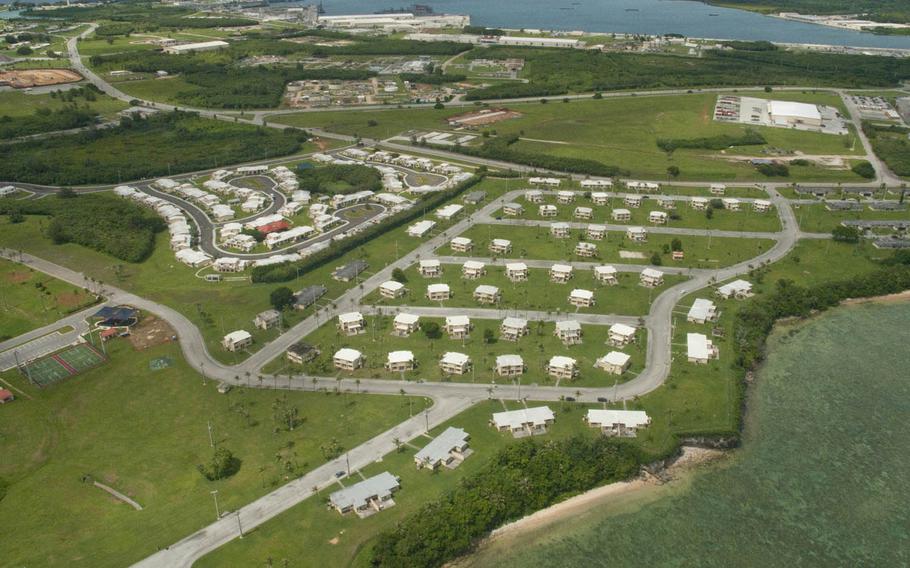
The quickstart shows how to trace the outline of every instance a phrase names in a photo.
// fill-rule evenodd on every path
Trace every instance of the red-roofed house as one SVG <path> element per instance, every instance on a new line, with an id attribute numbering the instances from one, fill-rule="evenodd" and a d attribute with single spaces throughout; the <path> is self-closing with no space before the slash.
<path id="1" fill-rule="evenodd" d="M 264 234 L 268 234 L 276 232 L 284 231 L 290 228 L 289 222 L 282 220 L 281 221 L 277 221 L 258 227 L 257 229 L 260 233 Z"/>
<path id="2" fill-rule="evenodd" d="M 4 389 L 0 389 L 0 404 L 5 404 L 5 403 L 13 401 L 15 398 L 13 394 L 10 390 Z"/>

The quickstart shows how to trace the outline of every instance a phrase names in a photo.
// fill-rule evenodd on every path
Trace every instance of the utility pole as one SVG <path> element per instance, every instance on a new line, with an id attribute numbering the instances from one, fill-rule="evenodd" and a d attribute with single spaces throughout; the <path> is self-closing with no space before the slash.
<path id="1" fill-rule="evenodd" d="M 204 362 L 200 362 L 200 370 L 202 378 L 202 385 L 206 387 L 206 377 L 204 371 Z"/>
<path id="2" fill-rule="evenodd" d="M 239 537 L 241 540 L 244 536 L 240 517 L 240 513 L 239 509 L 236 513 L 237 522 L 238 526 L 239 533 Z"/>
<path id="3" fill-rule="evenodd" d="M 210 419 L 207 423 L 208 433 L 210 441 L 210 445 L 213 449 L 215 446 L 213 436 L 213 430 L 212 425 Z"/>
<path id="4" fill-rule="evenodd" d="M 346 463 L 347 474 L 349 477 L 351 473 L 350 466 L 349 457 L 349 453 L 347 452 L 345 453 Z"/>
<path id="5" fill-rule="evenodd" d="M 424 415 L 425 413 L 425 419 L 426 431 L 428 434 L 429 430 L 428 415 L 428 410 L 425 410 Z"/>
<path id="6" fill-rule="evenodd" d="M 210 492 L 214 499 L 214 504 L 216 512 L 216 520 L 220 519 L 221 517 L 218 501 L 217 494 L 218 496 L 218 490 L 212 490 L 214 491 L 210 491 Z"/>

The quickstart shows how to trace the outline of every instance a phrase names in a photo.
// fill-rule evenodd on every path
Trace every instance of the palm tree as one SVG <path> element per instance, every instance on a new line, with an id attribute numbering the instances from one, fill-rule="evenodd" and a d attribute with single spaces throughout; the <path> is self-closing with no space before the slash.
<path id="1" fill-rule="evenodd" d="M 251 372 L 247 371 L 244 373 L 247 380 L 248 387 L 249 386 L 251 386 Z"/>
<path id="2" fill-rule="evenodd" d="M 396 453 L 400 453 L 401 449 L 401 440 L 397 437 L 396 436 L 393 440 L 394 445 L 395 443 L 396 449 Z"/>
<path id="3" fill-rule="evenodd" d="M 361 380 L 359 378 L 355 380 L 356 388 L 357 386 L 357 391 L 356 391 L 359 395 L 360 389 Z"/>

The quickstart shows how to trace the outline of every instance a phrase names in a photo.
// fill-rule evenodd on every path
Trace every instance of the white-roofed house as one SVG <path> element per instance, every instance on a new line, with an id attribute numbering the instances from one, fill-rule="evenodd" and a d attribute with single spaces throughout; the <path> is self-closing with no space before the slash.
<path id="1" fill-rule="evenodd" d="M 535 203 L 541 203 L 543 200 L 543 192 L 539 190 L 529 190 L 525 192 L 525 198 L 528 202 Z"/>
<path id="2" fill-rule="evenodd" d="M 549 204 L 541 204 L 538 209 L 539 216 L 544 218 L 555 217 L 558 215 L 558 209 L 555 205 Z"/>
<path id="3" fill-rule="evenodd" d="M 551 266 L 549 273 L 550 281 L 556 283 L 567 283 L 573 276 L 574 270 L 572 266 L 558 263 Z"/>
<path id="4" fill-rule="evenodd" d="M 499 288 L 493 285 L 481 284 L 476 287 L 473 293 L 473 299 L 479 303 L 484 304 L 497 304 L 501 299 L 501 294 Z"/>
<path id="5" fill-rule="evenodd" d="M 588 258 L 596 256 L 598 252 L 596 247 L 593 243 L 585 242 L 578 242 L 574 250 L 574 254 L 580 257 L 584 257 Z"/>
<path id="6" fill-rule="evenodd" d="M 707 364 L 710 359 L 718 358 L 719 354 L 718 348 L 703 334 L 692 333 L 687 333 L 687 357 L 689 362 L 700 364 Z"/>
<path id="7" fill-rule="evenodd" d="M 514 317 L 506 317 L 502 322 L 500 328 L 501 338 L 508 341 L 516 341 L 529 333 L 528 321 L 526 319 Z"/>
<path id="8" fill-rule="evenodd" d="M 755 212 L 762 213 L 769 211 L 771 209 L 772 205 L 771 201 L 765 200 L 757 199 L 752 203 L 752 207 Z"/>
<path id="9" fill-rule="evenodd" d="M 739 279 L 723 285 L 717 289 L 717 294 L 724 299 L 736 298 L 737 299 L 744 299 L 752 296 L 752 284 L 747 281 Z"/>
<path id="10" fill-rule="evenodd" d="M 608 343 L 615 347 L 622 347 L 631 343 L 635 340 L 636 332 L 636 328 L 622 323 L 616 323 L 611 326 L 608 333 Z"/>
<path id="11" fill-rule="evenodd" d="M 387 471 L 379 474 L 332 493 L 329 498 L 330 505 L 337 511 L 342 514 L 352 511 L 362 518 L 366 517 L 395 504 L 392 498 L 393 493 L 400 489 L 400 480 Z"/>
<path id="12" fill-rule="evenodd" d="M 714 321 L 717 317 L 716 306 L 711 300 L 699 298 L 694 301 L 687 314 L 687 322 L 694 323 L 703 324 L 709 321 Z"/>
<path id="13" fill-rule="evenodd" d="M 664 272 L 651 268 L 644 268 L 640 274 L 640 285 L 647 287 L 657 287 L 662 285 L 664 281 Z"/>
<path id="14" fill-rule="evenodd" d="M 667 224 L 669 217 L 668 213 L 661 211 L 650 211 L 649 214 L 649 222 L 653 224 L 662 225 Z"/>
<path id="15" fill-rule="evenodd" d="M 512 202 L 508 202 L 503 205 L 503 214 L 509 216 L 519 216 L 523 215 L 524 211 L 523 206 L 518 203 Z"/>
<path id="16" fill-rule="evenodd" d="M 499 376 L 506 377 L 517 376 L 523 374 L 525 368 L 522 357 L 516 354 L 504 354 L 496 357 L 496 372 Z"/>
<path id="17" fill-rule="evenodd" d="M 641 205 L 643 200 L 642 196 L 638 195 L 625 195 L 624 198 L 624 204 L 628 207 L 635 208 L 639 208 Z"/>
<path id="18" fill-rule="evenodd" d="M 709 202 L 708 198 L 700 197 L 696 196 L 691 198 L 689 203 L 691 208 L 695 210 L 703 210 L 707 209 Z"/>
<path id="19" fill-rule="evenodd" d="M 585 419 L 590 427 L 601 429 L 603 433 L 609 436 L 634 437 L 639 429 L 648 426 L 651 422 L 650 418 L 644 411 L 634 410 L 589 409 Z"/>
<path id="20" fill-rule="evenodd" d="M 470 238 L 462 237 L 454 237 L 450 242 L 450 247 L 452 251 L 459 252 L 468 252 L 472 250 L 473 246 L 473 242 Z"/>
<path id="21" fill-rule="evenodd" d="M 586 180 L 582 180 L 580 183 L 580 186 L 586 189 L 603 188 L 612 188 L 613 184 L 612 180 L 600 179 L 590 179 Z"/>
<path id="22" fill-rule="evenodd" d="M 570 294 L 568 300 L 571 305 L 578 307 L 591 307 L 595 305 L 594 293 L 592 291 L 584 289 L 574 289 Z"/>
<path id="23" fill-rule="evenodd" d="M 364 358 L 362 353 L 356 349 L 348 348 L 341 348 L 333 355 L 333 366 L 337 369 L 349 372 L 355 371 L 364 365 Z"/>
<path id="24" fill-rule="evenodd" d="M 626 237 L 630 240 L 634 242 L 646 242 L 648 237 L 647 230 L 643 227 L 639 227 L 629 227 L 626 232 Z"/>
<path id="25" fill-rule="evenodd" d="M 227 273 L 232 273 L 241 272 L 247 267 L 247 261 L 236 257 L 221 257 L 213 261 L 212 267 L 216 272 Z"/>
<path id="26" fill-rule="evenodd" d="M 433 228 L 436 224 L 436 222 L 431 220 L 421 220 L 408 227 L 407 231 L 407 235 L 412 237 L 421 238 L 427 235 Z"/>
<path id="27" fill-rule="evenodd" d="M 430 301 L 443 301 L 451 298 L 451 291 L 449 285 L 444 283 L 428 284 L 426 296 Z"/>
<path id="28" fill-rule="evenodd" d="M 392 334 L 401 337 L 405 337 L 419 329 L 419 315 L 404 313 L 398 313 L 393 321 L 393 327 Z"/>
<path id="29" fill-rule="evenodd" d="M 578 373 L 577 361 L 570 357 L 557 355 L 550 358 L 547 367 L 547 371 L 550 377 L 558 379 L 573 379 Z"/>
<path id="30" fill-rule="evenodd" d="M 463 264 L 462 273 L 463 278 L 468 279 L 476 279 L 482 276 L 486 273 L 484 262 L 472 260 L 468 260 Z"/>
<path id="31" fill-rule="evenodd" d="M 562 190 L 557 192 L 557 202 L 561 204 L 568 204 L 574 202 L 576 196 L 574 192 L 566 190 Z"/>
<path id="32" fill-rule="evenodd" d="M 416 365 L 416 361 L 413 352 L 406 350 L 402 350 L 400 351 L 393 351 L 388 353 L 385 368 L 391 372 L 404 372 L 413 370 Z"/>
<path id="33" fill-rule="evenodd" d="M 614 285 L 618 284 L 618 280 L 617 275 L 618 273 L 616 268 L 610 265 L 594 266 L 594 277 L 599 283 L 607 285 Z"/>
<path id="34" fill-rule="evenodd" d="M 179 261 L 189 266 L 196 268 L 204 266 L 208 264 L 212 261 L 212 257 L 203 251 L 189 248 L 184 248 L 184 249 L 176 251 L 175 258 Z"/>
<path id="35" fill-rule="evenodd" d="M 436 214 L 437 218 L 444 220 L 450 220 L 453 218 L 464 209 L 463 205 L 453 203 L 445 206 L 437 210 L 435 214 Z"/>
<path id="36" fill-rule="evenodd" d="M 469 317 L 465 315 L 457 315 L 455 316 L 447 316 L 445 319 L 444 330 L 451 339 L 463 339 L 468 337 L 472 327 L 472 325 Z"/>
<path id="37" fill-rule="evenodd" d="M 634 181 L 630 180 L 625 182 L 626 188 L 639 192 L 655 192 L 660 190 L 660 184 L 651 182 Z"/>
<path id="38" fill-rule="evenodd" d="M 407 291 L 406 287 L 400 282 L 394 280 L 390 280 L 380 284 L 379 289 L 380 295 L 385 298 L 393 299 L 404 295 Z"/>
<path id="39" fill-rule="evenodd" d="M 233 210 L 230 206 L 222 204 L 216 204 L 211 207 L 211 215 L 213 219 L 217 222 L 227 221 L 228 220 L 233 219 L 235 214 Z"/>
<path id="40" fill-rule="evenodd" d="M 555 415 L 548 406 L 543 406 L 496 413 L 492 415 L 491 423 L 499 432 L 510 432 L 516 437 L 546 433 L 547 427 L 555 421 Z"/>
<path id="41" fill-rule="evenodd" d="M 628 209 L 622 208 L 612 209 L 611 216 L 613 221 L 622 222 L 631 221 L 631 211 Z"/>
<path id="42" fill-rule="evenodd" d="M 281 321 L 281 313 L 273 308 L 259 313 L 253 320 L 254 326 L 260 329 L 266 330 L 279 325 Z"/>
<path id="43" fill-rule="evenodd" d="M 339 314 L 337 326 L 340 331 L 348 336 L 355 335 L 365 332 L 365 321 L 363 315 L 359 312 L 350 312 L 348 313 Z"/>
<path id="44" fill-rule="evenodd" d="M 605 192 L 593 192 L 590 194 L 590 198 L 593 204 L 600 206 L 608 205 L 609 199 L 609 194 Z M 584 182 L 581 183 L 584 184 Z"/>
<path id="45" fill-rule="evenodd" d="M 726 184 L 715 183 L 710 185 L 709 190 L 712 195 L 720 196 L 725 194 L 726 188 Z"/>
<path id="46" fill-rule="evenodd" d="M 731 198 L 723 198 L 722 201 L 724 208 L 731 211 L 739 211 L 741 203 L 739 199 L 730 197 Z"/>
<path id="47" fill-rule="evenodd" d="M 440 360 L 440 367 L 443 373 L 450 375 L 462 375 L 466 373 L 470 370 L 471 361 L 469 356 L 465 354 L 456 352 L 446 352 Z"/>
<path id="48" fill-rule="evenodd" d="M 430 278 L 441 276 L 441 264 L 439 260 L 433 259 L 428 259 L 426 260 L 420 260 L 419 263 L 418 271 L 423 277 Z"/>
<path id="49" fill-rule="evenodd" d="M 575 320 L 561 320 L 556 322 L 554 334 L 566 345 L 582 344 L 582 328 L 579 322 Z"/>
<path id="50" fill-rule="evenodd" d="M 489 251 L 495 255 L 500 255 L 509 254 L 512 250 L 512 245 L 510 240 L 504 239 L 496 238 L 492 239 L 488 247 Z"/>
<path id="51" fill-rule="evenodd" d="M 414 457 L 416 467 L 420 469 L 425 467 L 434 470 L 441 466 L 452 468 L 457 467 L 470 453 L 468 441 L 470 437 L 462 428 L 449 427 L 416 453 Z"/>
<path id="52" fill-rule="evenodd" d="M 628 369 L 631 360 L 631 356 L 625 353 L 617 351 L 611 351 L 595 362 L 594 366 L 601 369 L 611 374 L 620 375 Z"/>
<path id="53" fill-rule="evenodd" d="M 586 220 L 590 220 L 593 216 L 593 209 L 589 207 L 579 206 L 574 211 L 574 217 L 578 219 Z"/>
<path id="54" fill-rule="evenodd" d="M 570 235 L 570 227 L 568 223 L 561 222 L 557 222 L 550 225 L 550 234 L 555 238 L 568 238 Z"/>
<path id="55" fill-rule="evenodd" d="M 236 330 L 225 335 L 222 341 L 222 346 L 227 350 L 233 352 L 239 351 L 253 343 L 253 339 L 251 334 L 244 330 Z"/>
<path id="56" fill-rule="evenodd" d="M 513 282 L 520 282 L 527 281 L 529 272 L 527 264 L 523 262 L 518 262 L 514 263 L 507 263 L 505 266 L 506 277 Z"/>
<path id="57" fill-rule="evenodd" d="M 588 239 L 595 240 L 602 240 L 606 237 L 607 229 L 605 225 L 597 224 L 589 224 L 586 229 L 586 235 Z"/>

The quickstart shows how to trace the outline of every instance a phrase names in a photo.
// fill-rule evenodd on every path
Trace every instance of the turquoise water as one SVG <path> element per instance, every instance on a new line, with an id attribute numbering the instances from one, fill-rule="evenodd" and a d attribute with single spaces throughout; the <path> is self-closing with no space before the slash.
<path id="1" fill-rule="evenodd" d="M 910 48 L 910 37 L 881 36 L 783 20 L 740 10 L 721 8 L 694 1 L 668 0 L 420 0 L 416 3 L 428 4 L 438 13 L 470 14 L 475 25 L 528 28 L 652 34 L 677 33 L 693 37 L 740 39 L 871 47 L 895 47 Z M 388 7 L 401 8 L 415 3 L 409 0 L 322 0 L 327 14 L 371 13 Z"/>
<path id="2" fill-rule="evenodd" d="M 589 511 L 585 522 L 567 523 L 545 531 L 553 541 L 535 546 L 516 546 L 497 555 L 481 554 L 471 566 L 495 566 L 499 568 L 685 566 L 731 567 L 906 566 L 910 563 L 910 431 L 907 419 L 910 414 L 910 353 L 906 342 L 910 303 L 844 308 L 813 322 L 793 334 L 780 334 L 771 342 L 772 353 L 751 395 L 744 444 L 729 465 L 697 474 L 689 484 L 638 510 Z"/>
<path id="3" fill-rule="evenodd" d="M 17 11 L 7 10 L 0 10 L 0 19 L 12 19 L 18 16 L 21 11 L 15 10 Z"/>

